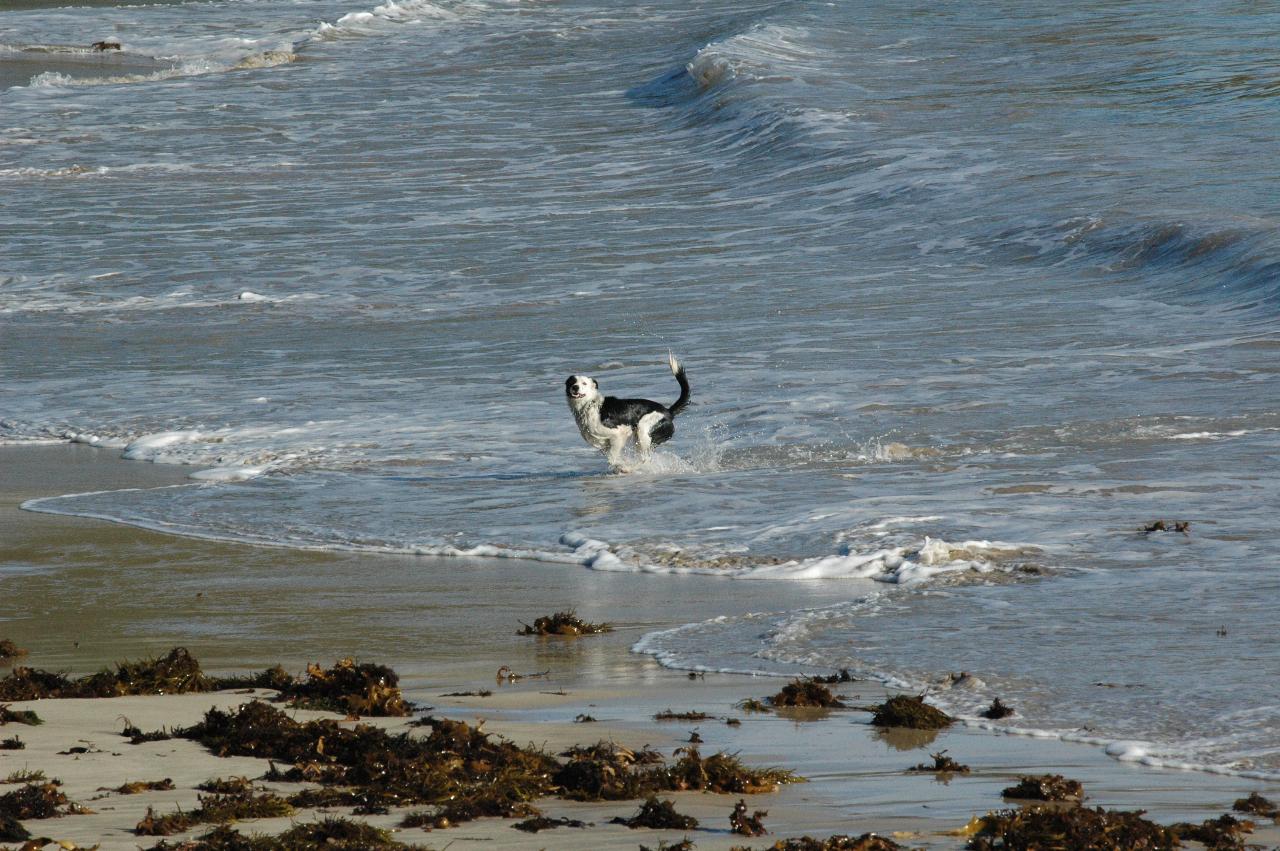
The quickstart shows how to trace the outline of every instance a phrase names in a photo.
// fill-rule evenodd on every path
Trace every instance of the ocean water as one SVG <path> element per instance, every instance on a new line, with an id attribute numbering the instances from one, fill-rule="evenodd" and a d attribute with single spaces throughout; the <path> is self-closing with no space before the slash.
<path id="1" fill-rule="evenodd" d="M 785 674 L 840 668 L 918 690 L 970 719 L 997 695 L 1019 712 L 994 727 L 1090 742 L 1123 759 L 1280 778 L 1277 510 L 1280 505 L 1280 74 L 1273 57 L 1280 12 L 1262 3 L 708 3 L 513 0 L 227 0 L 74 6 L 10 2 L 0 19 L 0 441 L 85 441 L 142 461 L 199 465 L 189 486 L 62 496 L 28 505 L 188 535 L 285 547 L 402 553 L 524 558 L 557 570 L 646 571 L 653 582 L 788 579 L 820 587 L 822 604 L 786 611 L 762 593 L 755 615 L 724 615 L 645 636 L 635 648 L 675 667 Z M 566 374 L 594 374 L 605 392 L 674 400 L 667 350 L 686 361 L 695 400 L 660 453 L 621 476 L 579 438 L 562 397 Z M 1140 532 L 1154 520 L 1191 521 L 1189 534 Z"/>

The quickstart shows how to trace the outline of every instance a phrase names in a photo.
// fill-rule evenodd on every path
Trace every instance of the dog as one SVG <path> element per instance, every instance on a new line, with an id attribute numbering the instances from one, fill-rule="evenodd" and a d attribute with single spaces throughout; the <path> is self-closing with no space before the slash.
<path id="1" fill-rule="evenodd" d="M 647 399 L 632 399 L 604 396 L 600 393 L 597 381 L 589 376 L 572 375 L 565 380 L 566 399 L 582 436 L 587 443 L 605 452 L 611 468 L 625 473 L 621 455 L 628 442 L 633 442 L 643 459 L 649 456 L 653 446 L 666 442 L 674 435 L 674 419 L 690 402 L 690 387 L 683 367 L 673 354 L 668 353 L 668 364 L 681 389 L 678 399 L 669 407 Z"/>

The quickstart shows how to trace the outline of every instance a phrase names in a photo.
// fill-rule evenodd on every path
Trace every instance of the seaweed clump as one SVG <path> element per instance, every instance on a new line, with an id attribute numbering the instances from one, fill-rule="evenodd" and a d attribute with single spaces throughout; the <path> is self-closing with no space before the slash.
<path id="1" fill-rule="evenodd" d="M 18 789 L 0 796 L 0 821 L 6 818 L 19 820 L 56 818 L 66 815 L 86 812 L 82 807 L 70 801 L 60 789 L 56 780 L 40 784 L 28 784 Z"/>
<path id="2" fill-rule="evenodd" d="M 520 635 L 533 635 L 546 636 L 550 635 L 573 636 L 611 632 L 613 627 L 607 623 L 591 623 L 577 617 L 575 610 L 570 610 L 536 618 L 532 625 L 522 623 L 523 628 L 516 633 Z"/>
<path id="3" fill-rule="evenodd" d="M 313 663 L 307 666 L 305 680 L 299 681 L 291 679 L 272 687 L 280 689 L 281 697 L 297 708 L 324 710 L 360 716 L 405 717 L 411 715 L 412 708 L 403 698 L 398 685 L 398 676 L 390 667 L 369 663 L 357 663 L 350 657 L 338 661 L 330 670 Z"/>
<path id="4" fill-rule="evenodd" d="M 900 851 L 904 847 L 891 840 L 872 833 L 867 833 L 856 837 L 837 835 L 822 839 L 806 836 L 781 840 L 768 847 L 765 851 Z M 736 848 L 732 851 L 744 851 Z"/>
<path id="5" fill-rule="evenodd" d="M 925 703 L 922 695 L 918 696 L 899 695 L 891 698 L 878 706 L 869 709 L 873 712 L 872 724 L 876 726 L 932 730 L 945 728 L 953 723 L 954 719 L 940 710 Z"/>
<path id="6" fill-rule="evenodd" d="M 35 712 L 30 710 L 10 710 L 7 704 L 0 704 L 0 726 L 10 723 L 19 723 L 33 726 L 42 724 L 43 722 Z"/>
<path id="7" fill-rule="evenodd" d="M 145 816 L 135 827 L 134 834 L 146 836 L 164 836 L 187 830 L 195 825 L 205 823 L 221 823 L 249 819 L 288 816 L 294 814 L 294 808 L 284 799 L 272 793 L 254 794 L 251 789 L 227 794 L 213 794 L 199 796 L 200 807 L 188 812 L 179 811 L 158 817 L 150 806 Z"/>
<path id="8" fill-rule="evenodd" d="M 26 649 L 18 647 L 11 639 L 0 639 L 0 664 L 8 664 L 14 659 L 26 656 L 28 652 Z"/>
<path id="9" fill-rule="evenodd" d="M 1272 802 L 1257 792 L 1253 792 L 1246 798 L 1239 799 L 1234 802 L 1232 809 L 1236 811 L 1275 819 L 1280 818 L 1280 809 Z"/>
<path id="10" fill-rule="evenodd" d="M 756 811 L 752 814 L 748 814 L 748 809 L 744 800 L 740 799 L 735 806 L 730 816 L 731 833 L 752 837 L 764 835 L 767 831 L 763 823 L 763 818 L 767 816 L 767 811 Z"/>
<path id="11" fill-rule="evenodd" d="M 982 717 L 992 720 L 999 720 L 1011 716 L 1015 714 L 1015 710 L 1002 702 L 997 696 L 993 701 L 989 708 L 980 713 Z"/>
<path id="12" fill-rule="evenodd" d="M 611 742 L 602 741 L 592 746 L 576 746 L 563 753 L 570 760 L 556 770 L 553 780 L 563 797 L 578 800 L 622 800 L 640 797 L 647 778 L 637 767 L 661 762 L 663 757 L 655 751 L 647 749 L 635 751 Z"/>
<path id="13" fill-rule="evenodd" d="M 0 740 L 0 750 L 20 750 L 25 749 L 25 743 L 16 735 L 6 739 Z"/>
<path id="14" fill-rule="evenodd" d="M 1254 826 L 1253 822 L 1238 820 L 1227 813 L 1215 819 L 1207 819 L 1199 824 L 1182 822 L 1170 826 L 1169 830 L 1180 840 L 1187 839 L 1199 842 L 1211 851 L 1242 851 L 1245 847 L 1244 836 L 1252 831 Z"/>
<path id="15" fill-rule="evenodd" d="M 127 782 L 118 787 L 105 790 L 122 795 L 132 795 L 147 791 L 167 791 L 175 789 L 173 781 L 169 778 L 157 781 L 141 781 Z"/>
<path id="16" fill-rule="evenodd" d="M 701 721 L 706 720 L 711 717 L 706 713 L 699 711 L 689 711 L 677 712 L 670 709 L 667 709 L 654 715 L 654 720 L 663 721 Z"/>
<path id="17" fill-rule="evenodd" d="M 816 679 L 797 679 L 783 687 L 778 693 L 768 699 L 773 706 L 796 707 L 844 708 L 846 704 Z"/>
<path id="18" fill-rule="evenodd" d="M 543 816 L 537 816 L 512 825 L 512 828 L 523 832 L 536 833 L 543 830 L 561 827 L 586 828 L 587 824 L 580 820 L 571 819 L 566 817 L 550 818 Z"/>
<path id="19" fill-rule="evenodd" d="M 216 683 L 202 673 L 198 663 L 185 648 L 178 647 L 162 657 L 132 663 L 122 662 L 113 670 L 106 669 L 74 681 L 63 674 L 25 667 L 15 667 L 7 677 L 0 681 L 0 700 L 31 700 L 47 698 L 84 698 L 147 694 L 167 694 L 210 691 Z"/>
<path id="20" fill-rule="evenodd" d="M 418 851 L 422 846 L 408 845 L 394 840 L 389 832 L 364 823 L 336 817 L 330 817 L 315 822 L 296 825 L 277 837 L 263 836 L 245 837 L 228 825 L 221 826 L 195 840 L 176 843 L 163 841 L 152 847 L 151 851 Z"/>
<path id="21" fill-rule="evenodd" d="M 647 828 L 656 829 L 690 830 L 697 828 L 698 822 L 696 818 L 678 813 L 672 801 L 651 796 L 644 801 L 636 815 L 629 818 L 615 817 L 610 823 L 622 824 L 631 829 Z"/>
<path id="22" fill-rule="evenodd" d="M 919 764 L 908 770 L 915 772 L 924 772 L 949 774 L 954 773 L 967 774 L 971 772 L 969 766 L 959 763 L 947 755 L 945 750 L 930 754 L 934 761 L 933 765 Z"/>
<path id="23" fill-rule="evenodd" d="M 1143 811 L 1112 811 L 1079 807 L 1060 809 L 1034 807 L 1027 809 L 1008 810 L 989 813 L 979 820 L 979 829 L 965 847 L 971 851 L 1051 851 L 1058 849 L 1073 851 L 1159 851 L 1180 847 L 1178 837 L 1172 830 L 1143 818 Z"/>
<path id="24" fill-rule="evenodd" d="M 1083 787 L 1079 781 L 1066 778 L 1061 775 L 1048 774 L 1040 776 L 1022 776 L 1018 785 L 1005 788 L 1001 793 L 1003 797 L 1022 800 L 1059 801 L 1080 801 L 1083 797 Z"/>
<path id="25" fill-rule="evenodd" d="M 439 809 L 430 818 L 455 823 L 483 816 L 526 816 L 535 813 L 529 802 L 553 790 L 552 775 L 560 765 L 548 754 L 492 740 L 487 733 L 458 720 L 428 719 L 432 731 L 425 739 L 366 725 L 347 727 L 328 719 L 299 722 L 264 702 L 254 701 L 229 712 L 212 708 L 202 722 L 180 733 L 220 755 L 256 756 L 290 764 L 292 768 L 275 774 L 280 779 L 356 788 L 367 805 L 435 804 Z"/>
<path id="26" fill-rule="evenodd" d="M 670 791 L 700 790 L 728 794 L 753 794 L 773 792 L 782 784 L 804 781 L 789 770 L 773 768 L 751 768 L 744 766 L 736 756 L 722 752 L 703 758 L 697 748 L 689 747 L 676 750 L 680 757 L 672 767 L 654 769 L 657 778 Z"/>

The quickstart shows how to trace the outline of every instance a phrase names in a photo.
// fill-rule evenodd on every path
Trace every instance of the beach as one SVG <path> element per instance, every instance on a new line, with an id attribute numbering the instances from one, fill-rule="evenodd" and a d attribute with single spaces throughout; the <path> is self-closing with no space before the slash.
<path id="1" fill-rule="evenodd" d="M 659 583 L 652 577 L 559 571 L 541 566 L 535 581 L 514 560 L 494 560 L 481 602 L 468 587 L 477 580 L 454 559 L 307 553 L 196 541 L 97 521 L 20 512 L 18 503 L 44 495 L 106 488 L 171 486 L 183 482 L 184 469 L 124 462 L 110 452 L 79 446 L 0 447 L 5 473 L 0 519 L 4 533 L 0 633 L 32 651 L 20 664 L 81 674 L 185 645 L 207 671 L 246 673 L 277 663 L 298 674 L 311 661 L 327 666 L 347 655 L 392 666 L 400 674 L 405 696 L 439 716 L 484 723 L 485 731 L 555 751 L 604 739 L 670 754 L 698 730 L 704 751 L 737 752 L 746 764 L 790 768 L 810 781 L 746 798 L 752 809 L 766 810 L 769 835 L 752 841 L 727 832 L 733 795 L 687 792 L 674 795 L 678 811 L 696 816 L 703 826 L 693 831 L 639 831 L 607 823 L 612 816 L 632 816 L 638 802 L 580 803 L 549 798 L 537 804 L 549 816 L 575 818 L 595 825 L 530 835 L 510 829 L 511 820 L 483 819 L 440 831 L 397 830 L 397 840 L 435 847 L 474 839 L 491 847 L 624 848 L 690 837 L 699 848 L 762 847 L 786 837 L 878 832 L 910 847 L 963 848 L 964 838 L 948 835 L 976 816 L 1004 806 L 999 791 L 1024 775 L 1058 773 L 1083 782 L 1089 805 L 1144 810 L 1157 822 L 1198 821 L 1228 812 L 1233 801 L 1255 791 L 1275 798 L 1280 786 L 1250 779 L 1121 763 L 1093 746 L 995 733 L 967 723 L 935 734 L 908 731 L 886 737 L 858 711 L 743 713 L 736 704 L 775 693 L 786 679 L 708 673 L 693 679 L 628 650 L 641 633 L 688 622 L 690 606 L 728 605 L 733 582 L 690 576 L 678 600 L 642 587 Z M 5 725 L 28 744 L 22 751 L 0 751 L 0 776 L 22 769 L 61 779 L 67 795 L 95 813 L 29 823 L 32 833 L 108 850 L 150 846 L 130 831 L 150 806 L 160 813 L 197 804 L 196 784 L 218 777 L 261 777 L 266 760 L 215 757 L 193 742 L 175 740 L 131 745 L 119 735 L 125 718 L 143 730 L 192 724 L 211 706 L 233 707 L 252 695 L 217 693 L 15 703 L 11 708 L 36 710 L 43 726 Z M 615 624 L 616 632 L 572 639 L 515 635 L 522 622 L 564 607 Z M 973 771 L 944 781 L 904 771 L 942 749 Z M 851 682 L 832 687 L 856 706 L 879 703 L 887 692 L 875 682 Z M 127 782 L 171 778 L 176 788 L 125 796 L 103 792 Z M 316 814 L 305 811 L 291 818 L 243 822 L 241 832 L 277 833 Z M 414 610 L 417 631 L 397 636 L 378 626 L 401 608 Z M 707 712 L 700 722 L 655 722 L 653 714 L 666 710 Z M 1269 847 L 1280 841 L 1275 826 L 1262 825 L 1250 840 Z M 503 683 L 494 676 L 501 665 L 534 677 Z M 406 719 L 363 719 L 392 730 L 406 729 Z M 393 828 L 404 813 L 368 817 L 374 824 Z M 282 590 L 272 580 L 291 573 L 296 590 Z M 488 697 L 444 697 L 447 692 L 483 690 Z M 361 573 L 352 564 L 378 560 L 378 569 Z M 599 719 L 593 723 L 574 723 L 580 713 Z M 293 710 L 299 718 L 323 717 L 320 713 Z M 296 784 L 265 784 L 287 792 Z M 377 578 L 358 588 L 358 575 Z M 60 755 L 76 745 L 89 752 Z"/>

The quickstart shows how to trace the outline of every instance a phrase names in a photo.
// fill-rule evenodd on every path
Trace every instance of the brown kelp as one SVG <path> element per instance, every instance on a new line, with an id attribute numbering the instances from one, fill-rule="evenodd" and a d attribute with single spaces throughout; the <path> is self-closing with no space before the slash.
<path id="1" fill-rule="evenodd" d="M 698 822 L 696 818 L 678 813 L 672 801 L 651 796 L 642 803 L 638 812 L 629 818 L 617 817 L 611 820 L 611 823 L 622 824 L 632 829 L 660 829 L 689 830 L 697 828 Z"/>
<path id="2" fill-rule="evenodd" d="M 551 818 L 543 816 L 537 816 L 512 825 L 512 828 L 523 832 L 536 833 L 542 830 L 553 829 L 560 827 L 585 828 L 588 826 L 585 822 L 565 817 Z"/>
<path id="3" fill-rule="evenodd" d="M 1178 837 L 1169 829 L 1143 818 L 1143 811 L 1121 811 L 1075 807 L 1064 809 L 1058 808 L 1032 807 L 989 813 L 979 820 L 979 827 L 966 846 L 971 851 L 1163 851 L 1180 847 Z"/>
<path id="4" fill-rule="evenodd" d="M 382 805 L 435 804 L 440 808 L 436 815 L 455 823 L 483 816 L 529 815 L 533 810 L 529 802 L 554 790 L 551 776 L 560 765 L 552 756 L 492 739 L 488 734 L 461 721 L 430 719 L 431 733 L 425 737 L 395 734 L 368 725 L 344 726 L 330 719 L 298 722 L 264 702 L 254 701 L 229 712 L 210 708 L 202 722 L 181 732 L 182 737 L 196 740 L 217 754 L 255 756 L 290 764 L 291 768 L 278 774 L 284 779 L 358 788 L 363 793 L 376 795 Z"/>
<path id="5" fill-rule="evenodd" d="M 1198 824 L 1183 822 L 1170 825 L 1169 830 L 1180 840 L 1190 840 L 1198 842 L 1210 851 L 1243 851 L 1246 847 L 1245 836 L 1253 831 L 1255 823 L 1245 820 L 1238 820 L 1227 813 L 1217 818 L 1206 820 Z"/>
<path id="6" fill-rule="evenodd" d="M 0 665 L 11 663 L 15 659 L 20 658 L 27 655 L 28 650 L 18 647 L 11 639 L 0 639 Z"/>
<path id="7" fill-rule="evenodd" d="M 813 838 L 808 836 L 779 840 L 763 851 L 902 851 L 903 846 L 891 840 L 872 833 L 866 833 L 856 837 L 844 835 L 837 835 L 822 839 Z M 732 851 L 746 851 L 746 849 L 736 848 Z"/>
<path id="8" fill-rule="evenodd" d="M 669 709 L 657 713 L 653 716 L 654 720 L 663 721 L 701 721 L 706 720 L 711 717 L 706 713 L 699 711 L 685 711 L 677 712 Z"/>
<path id="9" fill-rule="evenodd" d="M 1010 707 L 1002 702 L 998 696 L 987 709 L 980 713 L 982 717 L 992 720 L 999 720 L 1014 715 L 1015 711 Z"/>
<path id="10" fill-rule="evenodd" d="M 188 830 L 197 824 L 230 822 L 246 819 L 266 818 L 288 816 L 294 814 L 294 808 L 284 799 L 274 793 L 266 792 L 255 794 L 252 789 L 228 794 L 211 794 L 199 796 L 199 807 L 189 811 L 180 810 L 166 815 L 158 815 L 149 806 L 144 818 L 135 826 L 134 833 L 144 836 L 164 836 Z"/>
<path id="11" fill-rule="evenodd" d="M 0 741 L 0 750 L 22 750 L 27 746 L 17 735 L 1 740 Z"/>
<path id="12" fill-rule="evenodd" d="M 0 704 L 0 726 L 10 723 L 19 723 L 33 726 L 42 724 L 43 722 L 35 712 L 30 710 L 11 710 L 8 704 Z"/>
<path id="13" fill-rule="evenodd" d="M 925 703 L 923 695 L 917 696 L 900 695 L 890 698 L 878 706 L 867 708 L 873 713 L 872 724 L 876 726 L 889 727 L 902 727 L 927 730 L 940 729 L 950 725 L 954 719 L 936 708 Z"/>
<path id="14" fill-rule="evenodd" d="M 1257 792 L 1253 792 L 1247 798 L 1237 799 L 1234 803 L 1232 809 L 1239 812 L 1275 819 L 1280 818 L 1280 809 L 1272 802 Z"/>
<path id="15" fill-rule="evenodd" d="M 763 819 L 768 815 L 767 811 L 758 810 L 750 814 L 744 800 L 740 799 L 735 806 L 730 815 L 731 833 L 753 837 L 763 835 L 768 832 L 763 823 Z"/>
<path id="16" fill-rule="evenodd" d="M 1005 788 L 1001 793 L 1003 797 L 1024 800 L 1057 801 L 1080 801 L 1083 797 L 1083 786 L 1077 781 L 1066 778 L 1061 775 L 1048 774 L 1039 776 L 1022 776 L 1018 785 Z"/>
<path id="17" fill-rule="evenodd" d="M 908 770 L 914 772 L 944 773 L 948 774 L 952 773 L 969 774 L 970 770 L 969 766 L 960 763 L 946 755 L 946 749 L 930 755 L 934 761 L 932 765 L 921 763 Z"/>
<path id="18" fill-rule="evenodd" d="M 578 617 L 573 609 L 548 616 L 537 617 L 532 625 L 522 623 L 522 629 L 516 633 L 520 635 L 557 636 L 576 636 L 612 632 L 612 626 L 607 623 L 593 623 L 585 621 Z"/>
<path id="19" fill-rule="evenodd" d="M 421 846 L 404 844 L 394 840 L 389 832 L 364 823 L 336 817 L 329 817 L 315 822 L 298 824 L 277 837 L 263 836 L 245 837 L 229 826 L 223 825 L 195 840 L 173 843 L 166 840 L 152 847 L 149 851 L 427 851 Z"/>
<path id="20" fill-rule="evenodd" d="M 0 796 L 0 819 L 7 817 L 20 820 L 33 819 L 45 819 L 88 812 L 83 807 L 69 800 L 59 787 L 57 780 L 44 783 L 30 784 Z"/>
<path id="21" fill-rule="evenodd" d="M 275 687 L 280 690 L 282 699 L 287 699 L 293 707 L 339 712 L 357 716 L 406 717 L 412 714 L 412 707 L 404 700 L 398 687 L 398 676 L 390 667 L 369 663 L 357 663 L 352 657 L 337 661 L 332 668 L 326 669 L 314 663 L 307 666 L 305 679 L 297 680 Z"/>
<path id="22" fill-rule="evenodd" d="M 122 795 L 130 795 L 137 794 L 147 791 L 167 791 L 175 789 L 172 779 L 166 778 L 158 781 L 139 781 L 127 782 L 117 787 L 110 788 L 100 787 L 99 791 L 110 791 Z"/>
<path id="23" fill-rule="evenodd" d="M 814 679 L 797 679 L 786 685 L 776 694 L 769 698 L 769 702 L 776 707 L 806 707 L 843 708 L 847 705 L 824 685 Z"/>

